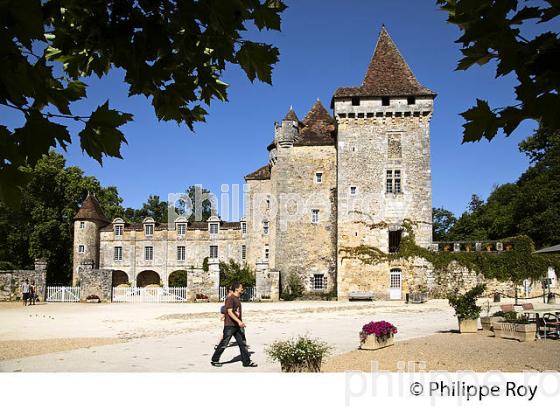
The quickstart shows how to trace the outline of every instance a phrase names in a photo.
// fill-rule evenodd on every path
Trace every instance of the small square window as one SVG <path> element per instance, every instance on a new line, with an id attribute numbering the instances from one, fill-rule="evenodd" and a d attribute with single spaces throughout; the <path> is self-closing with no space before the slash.
<path id="1" fill-rule="evenodd" d="M 322 172 L 316 172 L 315 175 L 315 182 L 318 183 L 322 183 L 323 172 L 322 174 Z"/>
<path id="2" fill-rule="evenodd" d="M 382 97 L 382 106 L 389 106 L 390 104 L 390 98 L 388 97 Z"/>
<path id="3" fill-rule="evenodd" d="M 312 223 L 317 224 L 319 223 L 319 210 L 317 209 L 313 209 L 312 212 Z"/>
<path id="4" fill-rule="evenodd" d="M 326 289 L 327 279 L 324 274 L 314 274 L 312 278 L 311 279 L 311 286 L 313 290 L 322 290 Z"/>
<path id="5" fill-rule="evenodd" d="M 350 195 L 356 195 L 357 191 L 357 187 L 353 186 L 351 186 L 350 189 Z"/>
<path id="6" fill-rule="evenodd" d="M 352 97 L 352 106 L 359 106 L 360 104 L 360 98 L 358 97 Z"/>
<path id="7" fill-rule="evenodd" d="M 412 105 L 416 104 L 416 98 L 414 96 L 411 96 L 407 97 L 407 103 L 408 105 Z"/>
<path id="8" fill-rule="evenodd" d="M 85 253 L 85 245 L 79 245 L 78 248 L 78 253 L 83 253 L 81 254 Z"/>

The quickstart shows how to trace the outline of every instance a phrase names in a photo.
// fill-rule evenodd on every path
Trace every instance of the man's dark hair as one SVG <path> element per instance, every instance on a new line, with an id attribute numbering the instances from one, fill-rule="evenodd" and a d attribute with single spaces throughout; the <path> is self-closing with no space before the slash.
<path id="1" fill-rule="evenodd" d="M 234 291 L 242 285 L 238 282 L 233 282 L 230 287 L 229 289 L 232 291 Z"/>

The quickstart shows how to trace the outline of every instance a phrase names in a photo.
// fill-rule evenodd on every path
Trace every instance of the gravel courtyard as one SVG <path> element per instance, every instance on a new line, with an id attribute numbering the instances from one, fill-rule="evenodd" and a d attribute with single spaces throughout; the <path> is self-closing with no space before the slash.
<path id="1" fill-rule="evenodd" d="M 334 357 L 330 360 L 325 370 L 332 371 L 344 370 L 338 355 L 356 350 L 358 346 L 358 333 L 364 323 L 374 320 L 388 320 L 398 327 L 397 342 L 447 332 L 457 328 L 457 322 L 446 300 L 432 300 L 422 305 L 407 305 L 402 302 L 377 301 L 373 302 L 316 302 L 244 303 L 244 320 L 247 324 L 247 338 L 253 360 L 260 365 L 255 369 L 246 369 L 241 366 L 238 347 L 234 346 L 227 349 L 222 357 L 223 367 L 214 369 L 208 362 L 220 335 L 222 326 L 218 314 L 220 303 L 192 304 L 44 304 L 28 307 L 13 303 L 0 303 L 0 372 L 181 372 L 186 371 L 209 372 L 246 371 L 275 372 L 280 371 L 278 364 L 269 362 L 263 349 L 274 340 L 305 334 L 325 340 L 334 347 Z M 348 357 L 350 368 L 362 368 L 355 362 L 355 352 Z M 449 347 L 455 340 L 440 345 Z"/>

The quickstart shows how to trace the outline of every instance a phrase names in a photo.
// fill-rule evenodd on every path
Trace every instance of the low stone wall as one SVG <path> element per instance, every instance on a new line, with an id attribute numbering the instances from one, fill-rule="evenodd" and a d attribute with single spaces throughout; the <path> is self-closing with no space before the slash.
<path id="1" fill-rule="evenodd" d="M 30 284 L 35 281 L 36 291 L 40 301 L 44 301 L 46 294 L 46 263 L 38 260 L 35 265 L 35 270 L 10 270 L 0 271 L 0 301 L 11 301 L 22 300 L 21 284 L 28 278 Z"/>
<path id="2" fill-rule="evenodd" d="M 80 285 L 80 297 L 81 301 L 85 301 L 89 295 L 97 295 L 102 302 L 111 302 L 112 292 L 112 270 L 98 269 L 91 269 L 91 265 L 81 265 L 78 269 L 78 277 Z"/>

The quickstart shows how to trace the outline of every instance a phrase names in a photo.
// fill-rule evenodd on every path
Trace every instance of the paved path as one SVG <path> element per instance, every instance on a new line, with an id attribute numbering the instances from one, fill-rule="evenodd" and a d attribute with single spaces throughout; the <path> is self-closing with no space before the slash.
<path id="1" fill-rule="evenodd" d="M 19 309 L 0 310 L 2 324 L 9 324 L 0 331 L 0 341 L 29 338 L 82 337 L 118 336 L 127 340 L 122 343 L 40 355 L 0 362 L 0 372 L 144 372 L 148 371 L 167 372 L 196 371 L 200 372 L 257 371 L 279 371 L 279 365 L 268 361 L 264 352 L 265 346 L 275 340 L 305 334 L 325 340 L 334 347 L 334 354 L 354 350 L 358 344 L 358 333 L 364 323 L 373 320 L 388 320 L 399 328 L 398 341 L 457 328 L 457 322 L 446 301 L 434 301 L 421 305 L 405 305 L 401 302 L 381 302 L 370 303 L 306 302 L 244 305 L 244 317 L 248 324 L 247 337 L 253 360 L 260 365 L 255 369 L 246 369 L 241 366 L 238 347 L 234 346 L 227 349 L 222 357 L 222 362 L 230 362 L 219 368 L 210 367 L 209 361 L 221 329 L 216 312 L 219 305 L 128 305 L 124 306 L 106 305 L 91 307 L 84 305 L 43 305 L 35 311 Z M 19 330 L 12 327 L 20 318 Z"/>

